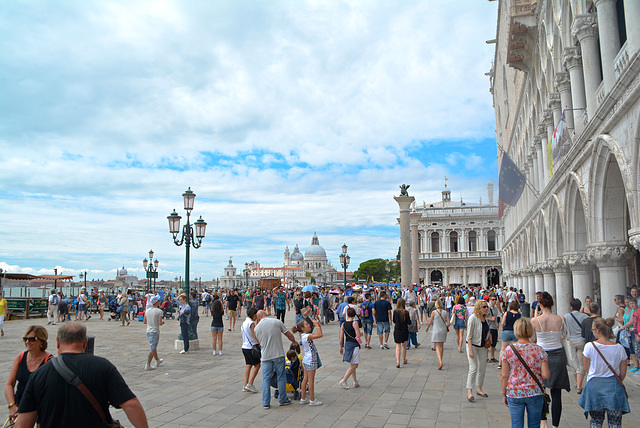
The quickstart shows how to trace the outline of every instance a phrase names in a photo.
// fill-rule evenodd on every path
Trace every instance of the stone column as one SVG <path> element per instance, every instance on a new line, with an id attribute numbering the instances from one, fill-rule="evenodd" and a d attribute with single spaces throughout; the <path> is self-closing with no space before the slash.
<path id="1" fill-rule="evenodd" d="M 411 284 L 411 248 L 410 225 L 410 205 L 414 202 L 415 198 L 411 196 L 398 196 L 394 198 L 399 205 L 400 215 L 400 227 L 401 249 L 401 283 L 402 287 L 409 287 Z"/>
<path id="2" fill-rule="evenodd" d="M 571 273 L 566 264 L 562 258 L 558 258 L 551 263 L 555 274 L 555 282 L 557 299 L 556 300 L 557 314 L 562 316 L 570 311 L 570 300 L 573 296 L 573 291 L 571 279 Z"/>
<path id="3" fill-rule="evenodd" d="M 561 118 L 562 114 L 562 109 L 561 98 L 560 93 L 556 92 L 552 92 L 548 94 L 548 99 L 547 101 L 548 107 L 552 109 L 553 117 L 553 124 L 554 130 Z"/>
<path id="4" fill-rule="evenodd" d="M 483 289 L 485 289 L 487 285 L 487 269 L 485 266 L 481 266 L 483 267 L 480 267 L 481 273 L 481 285 Z"/>
<path id="5" fill-rule="evenodd" d="M 419 259 L 418 224 L 422 214 L 413 211 L 410 215 L 410 223 L 411 245 L 411 257 L 412 277 L 411 282 L 415 284 L 419 284 Z"/>
<path id="6" fill-rule="evenodd" d="M 444 286 L 448 286 L 449 282 L 448 275 L 448 270 L 449 269 L 446 268 L 442 269 L 443 277 L 443 284 Z"/>
<path id="7" fill-rule="evenodd" d="M 561 104 L 561 109 L 563 112 L 566 108 L 566 120 L 568 128 L 574 129 L 574 123 L 572 111 L 573 107 L 572 103 L 571 86 L 569 74 L 568 72 L 557 72 L 555 78 L 555 85 L 560 94 Z"/>
<path id="8" fill-rule="evenodd" d="M 553 312 L 558 314 L 558 309 L 556 289 L 556 283 L 554 271 L 549 264 L 543 267 L 542 271 L 544 279 L 544 291 L 548 292 L 552 297 L 554 301 Z M 561 316 L 564 313 L 560 312 Z"/>
<path id="9" fill-rule="evenodd" d="M 538 269 L 536 269 L 534 273 L 534 279 L 535 291 L 536 293 L 540 291 L 545 291 L 544 277 L 542 271 Z"/>
<path id="10" fill-rule="evenodd" d="M 579 298 L 584 305 L 586 296 L 591 296 L 593 299 L 593 279 L 592 268 L 588 261 L 586 254 L 582 253 L 576 253 L 567 256 L 566 259 L 571 270 L 573 286 L 574 297 Z"/>
<path id="11" fill-rule="evenodd" d="M 600 64 L 600 59 L 597 40 L 598 30 L 597 19 L 594 14 L 576 15 L 572 27 L 572 35 L 577 38 L 580 44 L 581 48 L 587 106 L 588 120 L 592 118 L 597 108 L 596 94 L 601 81 Z"/>
<path id="12" fill-rule="evenodd" d="M 527 297 L 527 301 L 532 302 L 535 300 L 535 291 L 536 274 L 534 270 L 532 269 L 527 278 L 528 282 L 528 289 L 529 291 Z"/>
<path id="13" fill-rule="evenodd" d="M 627 46 L 630 52 L 632 53 L 640 50 L 640 3 L 636 0 L 624 0 L 624 8 L 627 39 Z"/>
<path id="14" fill-rule="evenodd" d="M 614 85 L 616 80 L 614 68 L 615 58 L 621 48 L 618 27 L 618 22 L 617 15 L 616 0 L 594 0 L 597 10 L 597 14 L 600 44 L 601 55 L 603 75 L 606 93 L 610 92 Z M 637 21 L 629 23 L 632 25 L 637 24 Z"/>
<path id="15" fill-rule="evenodd" d="M 586 112 L 586 103 L 584 81 L 580 48 L 576 47 L 569 47 L 564 49 L 563 54 L 563 60 L 565 68 L 569 71 L 570 79 L 571 91 L 573 110 L 574 125 L 576 134 L 580 135 L 584 129 L 584 124 L 582 117 Z"/>
<path id="16" fill-rule="evenodd" d="M 462 280 L 462 284 L 466 286 L 468 284 L 467 277 L 467 269 L 465 265 L 462 269 L 463 275 Z"/>
<path id="17" fill-rule="evenodd" d="M 626 268 L 627 263 L 633 254 L 631 247 L 627 245 L 603 245 L 599 246 L 589 246 L 588 251 L 589 259 L 597 264 L 600 274 L 601 298 L 601 314 L 603 318 L 613 317 L 617 309 L 617 305 L 614 302 L 614 296 L 618 294 L 622 295 L 626 295 L 626 283 L 627 279 Z"/>
<path id="18" fill-rule="evenodd" d="M 544 122 L 543 122 L 547 129 L 547 143 L 553 136 L 554 130 L 555 128 L 553 115 L 553 111 L 550 109 L 545 109 L 542 114 L 542 118 Z"/>

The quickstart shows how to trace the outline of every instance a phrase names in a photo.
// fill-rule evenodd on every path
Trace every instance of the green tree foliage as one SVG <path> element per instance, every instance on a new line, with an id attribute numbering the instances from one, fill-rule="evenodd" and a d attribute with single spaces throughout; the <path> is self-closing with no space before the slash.
<path id="1" fill-rule="evenodd" d="M 375 282 L 385 283 L 387 279 L 386 272 L 386 260 L 379 258 L 375 259 L 371 259 L 361 263 L 358 269 L 354 273 L 354 278 L 369 281 L 372 277 Z M 390 265 L 390 280 L 393 281 L 393 278 L 399 275 L 399 266 Z"/>

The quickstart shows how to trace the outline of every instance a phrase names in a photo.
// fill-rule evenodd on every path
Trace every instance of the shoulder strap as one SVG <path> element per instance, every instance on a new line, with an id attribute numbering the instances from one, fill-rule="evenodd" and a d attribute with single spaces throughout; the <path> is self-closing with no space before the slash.
<path id="1" fill-rule="evenodd" d="M 446 325 L 446 323 L 442 315 L 440 310 L 436 310 L 436 311 L 445 325 Z"/>
<path id="2" fill-rule="evenodd" d="M 571 311 L 570 313 L 569 313 L 574 320 L 578 325 L 580 328 L 582 325 Z"/>
<path id="3" fill-rule="evenodd" d="M 591 342 L 592 345 L 604 361 L 607 366 L 614 375 L 619 383 L 623 388 L 626 395 L 628 399 L 628 395 L 624 384 L 619 376 L 612 367 L 601 352 L 594 342 Z"/>
<path id="4" fill-rule="evenodd" d="M 106 425 L 106 417 L 104 412 L 96 399 L 93 395 L 74 372 L 70 370 L 63 360 L 62 355 L 51 359 L 51 361 L 55 369 L 66 382 L 75 387 L 84 395 Z"/>
<path id="5" fill-rule="evenodd" d="M 535 381 L 538 386 L 541 390 L 543 394 L 545 393 L 545 389 L 543 385 L 541 383 L 538 378 L 529 367 L 521 355 L 517 350 L 513 344 L 510 345 L 515 355 L 520 361 L 529 374 Z"/>
<path id="6" fill-rule="evenodd" d="M 540 327 L 542 333 L 543 331 L 544 333 L 544 330 L 540 322 L 538 317 L 536 317 L 536 319 Z"/>

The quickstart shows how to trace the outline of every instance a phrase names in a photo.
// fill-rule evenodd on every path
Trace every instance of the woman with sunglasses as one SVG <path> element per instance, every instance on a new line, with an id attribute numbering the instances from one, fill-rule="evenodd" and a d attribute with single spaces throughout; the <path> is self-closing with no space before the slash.
<path id="1" fill-rule="evenodd" d="M 19 403 L 27 383 L 32 373 L 42 365 L 49 361 L 54 356 L 50 353 L 46 352 L 47 347 L 48 333 L 46 329 L 42 326 L 32 325 L 27 330 L 23 339 L 26 350 L 20 353 L 15 359 L 7 380 L 4 391 L 9 410 L 9 417 L 13 419 L 17 413 Z"/>
<path id="2" fill-rule="evenodd" d="M 491 337 L 489 325 L 486 319 L 489 311 L 489 305 L 483 300 L 479 300 L 475 302 L 473 313 L 469 318 L 468 323 L 468 330 L 466 338 L 467 346 L 467 353 L 469 365 L 469 370 L 467 380 L 467 395 L 468 401 L 473 402 L 475 399 L 473 395 L 473 389 L 476 388 L 476 394 L 487 399 L 488 395 L 482 390 L 485 376 L 486 366 L 487 349 L 486 345 L 491 343 Z"/>

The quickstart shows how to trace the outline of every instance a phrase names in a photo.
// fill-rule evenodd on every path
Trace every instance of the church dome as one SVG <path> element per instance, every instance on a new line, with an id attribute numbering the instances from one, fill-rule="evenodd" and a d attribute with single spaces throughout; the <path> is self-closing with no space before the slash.
<path id="1" fill-rule="evenodd" d="M 291 256 L 291 260 L 294 261 L 304 261 L 304 258 L 302 254 L 299 250 L 298 244 L 297 246 L 296 244 L 294 251 Z"/>
<path id="2" fill-rule="evenodd" d="M 128 274 L 127 270 L 126 270 L 123 265 L 122 269 L 118 270 L 117 272 L 117 276 L 127 276 Z"/>
<path id="3" fill-rule="evenodd" d="M 326 258 L 326 253 L 323 247 L 319 245 L 319 241 L 317 236 L 315 232 L 314 233 L 314 237 L 313 235 L 311 246 L 307 248 L 306 252 L 305 253 L 305 258 L 315 257 L 319 257 Z"/>

